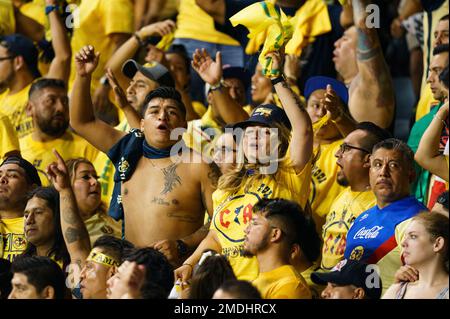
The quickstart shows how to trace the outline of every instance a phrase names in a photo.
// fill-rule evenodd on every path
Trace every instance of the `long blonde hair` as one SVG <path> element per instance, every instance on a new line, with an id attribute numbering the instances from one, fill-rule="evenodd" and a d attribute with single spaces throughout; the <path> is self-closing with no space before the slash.
<path id="1" fill-rule="evenodd" d="M 248 191 L 250 187 L 267 176 L 273 179 L 277 179 L 277 176 L 281 169 L 287 169 L 285 159 L 287 155 L 291 135 L 291 131 L 286 126 L 277 123 L 273 123 L 272 128 L 278 129 L 278 158 L 276 161 L 279 165 L 276 173 L 272 174 L 265 174 L 260 171 L 261 164 L 257 163 L 249 163 L 244 153 L 243 146 L 243 135 L 238 142 L 237 163 L 236 168 L 227 173 L 223 174 L 219 179 L 218 184 L 218 189 L 231 193 L 244 186 L 244 191 Z M 250 170 L 254 170 L 253 174 L 246 174 Z"/>

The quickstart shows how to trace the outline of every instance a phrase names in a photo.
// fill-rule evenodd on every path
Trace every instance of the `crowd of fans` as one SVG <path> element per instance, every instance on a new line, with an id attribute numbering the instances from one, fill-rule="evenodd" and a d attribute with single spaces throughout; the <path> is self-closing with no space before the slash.
<path id="1" fill-rule="evenodd" d="M 0 0 L 0 299 L 413 299 L 449 299 L 449 272 L 449 137 L 448 100 L 449 31 L 448 0 L 241 0 Z"/>

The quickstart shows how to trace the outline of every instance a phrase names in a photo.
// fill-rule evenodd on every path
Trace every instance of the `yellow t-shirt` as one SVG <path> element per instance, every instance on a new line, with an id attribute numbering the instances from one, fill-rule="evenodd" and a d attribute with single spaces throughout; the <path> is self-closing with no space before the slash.
<path id="1" fill-rule="evenodd" d="M 324 270 L 330 271 L 337 263 L 343 259 L 346 245 L 346 235 L 354 220 L 363 212 L 376 205 L 376 197 L 372 191 L 358 192 L 351 191 L 350 187 L 346 187 L 335 199 L 330 209 L 330 213 L 327 215 L 326 222 L 323 226 L 322 238 L 323 240 L 321 268 Z"/>
<path id="2" fill-rule="evenodd" d="M 117 222 L 112 218 L 105 213 L 104 214 L 100 213 L 96 213 L 88 219 L 84 221 L 86 227 L 89 234 L 91 245 L 92 246 L 96 240 L 100 237 L 104 235 L 110 235 L 120 239 L 122 236 L 122 221 Z"/>
<path id="3" fill-rule="evenodd" d="M 96 52 L 100 52 L 101 54 L 98 66 L 92 76 L 92 87 L 95 88 L 99 85 L 99 80 L 105 73 L 104 69 L 108 60 L 114 52 L 114 44 L 108 36 L 115 33 L 126 33 L 130 34 L 134 31 L 133 18 L 133 4 L 131 0 L 82 0 L 76 12 L 78 17 L 79 25 L 75 25 L 74 31 L 71 42 L 71 48 L 74 55 L 84 46 L 89 44 L 95 47 Z M 76 75 L 74 59 L 72 59 L 71 70 L 71 74 L 69 82 L 69 90 L 70 92 Z"/>
<path id="4" fill-rule="evenodd" d="M 259 274 L 252 284 L 259 290 L 263 299 L 311 299 L 311 293 L 305 279 L 297 272 L 293 266 L 289 265 L 285 265 L 273 270 Z"/>
<path id="5" fill-rule="evenodd" d="M 404 238 L 406 230 L 413 218 L 409 218 L 396 226 L 395 231 L 395 237 L 397 246 L 393 249 L 381 259 L 377 263 L 378 268 L 379 266 L 381 281 L 382 279 L 382 294 L 384 294 L 389 287 L 394 283 L 395 279 L 395 274 L 398 269 L 403 266 L 401 256 L 401 244 Z"/>
<path id="6" fill-rule="evenodd" d="M 31 134 L 19 139 L 22 157 L 34 165 L 37 169 L 43 185 L 50 185 L 45 173 L 48 165 L 56 160 L 54 155 L 51 149 L 56 149 L 63 158 L 65 160 L 81 157 L 93 162 L 98 154 L 98 150 L 81 137 L 67 130 L 65 134 L 61 137 L 52 141 L 46 142 L 40 142 L 34 141 Z"/>
<path id="7" fill-rule="evenodd" d="M 32 118 L 26 114 L 26 108 L 28 100 L 28 93 L 31 86 L 31 82 L 30 84 L 17 93 L 15 94 L 9 95 L 9 88 L 0 94 L 0 112 L 7 116 L 15 129 L 19 138 L 24 136 L 31 132 L 33 127 Z"/>
<path id="8" fill-rule="evenodd" d="M 8 260 L 12 262 L 15 258 L 23 253 L 26 248 L 26 239 L 24 233 L 24 220 L 23 216 L 18 218 L 4 219 L 0 219 L 0 257 Z"/>
<path id="9" fill-rule="evenodd" d="M 195 0 L 182 0 L 180 3 L 179 12 L 177 18 L 177 29 L 175 33 L 175 38 L 185 38 L 219 44 L 240 46 L 239 42 L 227 35 L 216 30 L 214 24 L 213 18 L 199 7 L 196 4 Z"/>
<path id="10" fill-rule="evenodd" d="M 4 155 L 8 153 L 16 150 L 20 150 L 19 142 L 16 133 L 7 116 L 0 113 L 0 159 L 4 158 Z"/>
<path id="11" fill-rule="evenodd" d="M 278 168 L 278 172 L 275 176 L 265 175 L 262 179 L 254 181 L 249 185 L 247 190 L 243 186 L 231 194 L 219 189 L 213 193 L 213 201 L 214 213 L 210 228 L 216 232 L 222 248 L 222 254 L 227 257 L 234 272 L 238 279 L 252 281 L 257 277 L 259 271 L 256 257 L 243 257 L 243 248 L 245 236 L 244 231 L 248 225 L 252 217 L 252 208 L 260 199 L 267 198 L 282 198 L 298 202 L 304 208 L 309 194 L 309 177 L 311 173 L 311 165 L 309 162 L 298 175 L 293 169 L 285 166 Z M 241 185 L 245 185 L 248 178 L 243 180 Z"/>
<path id="12" fill-rule="evenodd" d="M 10 0 L 0 0 L 0 36 L 2 36 L 12 34 L 15 32 L 15 19 L 12 1 Z"/>
<path id="13" fill-rule="evenodd" d="M 98 152 L 96 159 L 92 162 L 99 177 L 99 181 L 101 184 L 102 200 L 108 208 L 110 203 L 114 187 L 114 180 L 115 168 L 111 161 L 104 152 Z M 116 128 L 116 129 L 124 132 L 128 132 L 130 130 L 130 126 L 125 118 Z"/>
<path id="14" fill-rule="evenodd" d="M 316 156 L 316 161 L 312 169 L 310 200 L 313 216 L 319 231 L 320 230 L 326 216 L 330 211 L 330 207 L 335 199 L 345 188 L 337 183 L 337 175 L 339 168 L 336 162 L 335 154 L 344 140 L 340 139 L 332 143 L 322 145 L 317 149 L 315 149 L 314 156 Z M 320 151 L 319 155 L 316 154 Z"/>
<path id="15" fill-rule="evenodd" d="M 318 267 L 318 263 L 316 262 L 306 270 L 302 272 L 301 273 L 302 278 L 303 277 L 309 288 L 311 293 L 311 298 L 314 299 L 319 299 L 321 293 L 323 289 L 322 287 L 312 282 L 311 278 L 311 274 L 316 271 L 317 271 Z"/>

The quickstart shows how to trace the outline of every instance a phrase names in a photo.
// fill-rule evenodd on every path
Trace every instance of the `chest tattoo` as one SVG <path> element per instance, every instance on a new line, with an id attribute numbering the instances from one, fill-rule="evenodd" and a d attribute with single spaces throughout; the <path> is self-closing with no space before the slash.
<path id="1" fill-rule="evenodd" d="M 178 165 L 175 163 L 163 169 L 160 170 L 163 172 L 164 178 L 164 188 L 162 192 L 161 191 L 161 195 L 164 195 L 171 192 L 177 185 L 181 185 L 181 180 L 180 176 L 177 175 L 176 170 L 176 169 Z"/>

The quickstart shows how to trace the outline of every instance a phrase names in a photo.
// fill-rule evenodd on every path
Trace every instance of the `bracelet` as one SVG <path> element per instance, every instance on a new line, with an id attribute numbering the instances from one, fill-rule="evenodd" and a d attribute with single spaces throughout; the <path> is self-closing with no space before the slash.
<path id="1" fill-rule="evenodd" d="M 282 75 L 280 76 L 279 76 L 275 78 L 271 79 L 271 82 L 273 86 L 274 86 L 279 83 L 282 82 L 284 82 L 286 80 L 284 76 Z"/>
<path id="2" fill-rule="evenodd" d="M 432 117 L 436 118 L 442 122 L 445 127 L 447 127 L 447 125 L 446 121 L 439 117 L 438 114 L 436 114 Z"/>
<path id="3" fill-rule="evenodd" d="M 214 85 L 210 85 L 210 87 L 209 91 L 213 91 L 218 90 L 222 88 L 222 80 L 220 81 L 216 84 Z"/>
<path id="4" fill-rule="evenodd" d="M 137 33 L 136 31 L 133 35 L 138 42 L 139 44 L 139 46 L 144 46 L 144 42 L 141 37 L 137 34 Z"/>
<path id="5" fill-rule="evenodd" d="M 59 5 L 49 5 L 45 7 L 45 14 L 47 15 L 51 12 L 55 10 L 58 11 L 59 11 Z"/>

